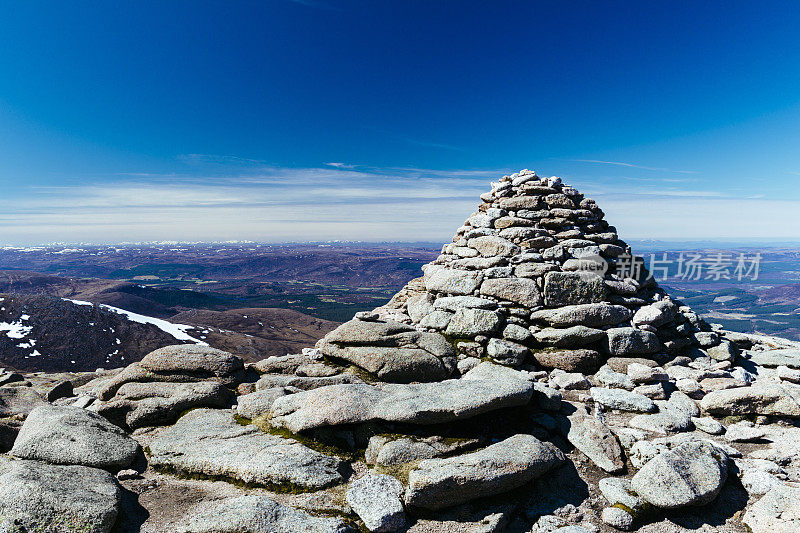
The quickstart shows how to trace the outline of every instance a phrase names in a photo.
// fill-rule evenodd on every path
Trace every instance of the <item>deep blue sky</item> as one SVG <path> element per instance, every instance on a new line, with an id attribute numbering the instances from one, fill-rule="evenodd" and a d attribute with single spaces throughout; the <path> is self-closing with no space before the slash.
<path id="1" fill-rule="evenodd" d="M 22 244 L 57 241 L 193 240 L 444 239 L 468 216 L 490 180 L 521 167 L 559 176 L 596 198 L 625 237 L 800 238 L 800 6 L 793 2 L 648 2 L 325 0 L 64 2 L 2 1 L 0 14 L 0 242 Z"/>

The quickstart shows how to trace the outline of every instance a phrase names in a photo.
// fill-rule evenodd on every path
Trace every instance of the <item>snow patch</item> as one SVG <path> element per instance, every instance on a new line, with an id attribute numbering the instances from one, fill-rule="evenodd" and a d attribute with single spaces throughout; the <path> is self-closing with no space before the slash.
<path id="1" fill-rule="evenodd" d="M 172 335 L 175 339 L 183 341 L 189 341 L 199 345 L 208 346 L 206 342 L 195 338 L 186 333 L 186 330 L 193 329 L 193 326 L 178 324 L 174 324 L 168 321 L 131 312 L 118 308 L 104 304 L 98 304 L 99 307 L 124 316 L 130 321 L 143 324 L 152 324 L 168 334 Z M 64 299 L 77 305 L 92 306 L 92 303 L 78 300 Z"/>
<path id="2" fill-rule="evenodd" d="M 4 332 L 8 338 L 15 339 L 22 339 L 28 335 L 33 329 L 31 326 L 26 326 L 22 323 L 22 319 L 11 323 L 5 322 L 0 322 L 0 332 Z"/>

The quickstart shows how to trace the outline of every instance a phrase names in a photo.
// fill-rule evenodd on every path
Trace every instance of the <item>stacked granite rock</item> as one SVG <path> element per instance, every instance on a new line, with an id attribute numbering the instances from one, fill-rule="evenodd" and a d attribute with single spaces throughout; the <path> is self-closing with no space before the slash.
<path id="1" fill-rule="evenodd" d="M 507 366 L 594 373 L 608 357 L 644 356 L 663 362 L 691 347 L 714 348 L 721 339 L 687 307 L 676 304 L 654 283 L 640 262 L 634 262 L 630 247 L 621 241 L 597 204 L 557 178 L 539 178 L 534 172 L 525 170 L 492 183 L 492 190 L 480 197 L 483 201 L 433 262 L 423 267 L 424 277 L 410 282 L 387 306 L 362 314 L 329 335 L 317 346 L 329 357 L 353 363 L 389 381 L 432 381 L 468 371 L 484 357 Z"/>
<path id="2" fill-rule="evenodd" d="M 185 345 L 163 348 L 124 369 L 69 376 L 26 375 L 0 387 L 0 435 L 0 531 L 291 532 L 478 532 L 580 533 L 622 530 L 780 533 L 800 530 L 800 344 L 774 337 L 733 333 L 708 325 L 631 266 L 630 253 L 595 203 L 559 181 L 526 171 L 502 178 L 437 259 L 384 306 L 339 326 L 313 348 L 247 365 L 234 355 L 208 347 Z"/>

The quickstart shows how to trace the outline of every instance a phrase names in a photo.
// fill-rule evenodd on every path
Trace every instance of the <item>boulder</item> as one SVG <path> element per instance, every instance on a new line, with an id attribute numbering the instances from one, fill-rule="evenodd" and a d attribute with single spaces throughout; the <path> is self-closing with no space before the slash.
<path id="1" fill-rule="evenodd" d="M 607 338 L 606 345 L 608 352 L 615 356 L 626 356 L 656 353 L 661 348 L 661 344 L 656 334 L 650 331 L 626 327 L 620 328 L 612 328 L 606 331 Z"/>
<path id="2" fill-rule="evenodd" d="M 522 486 L 564 462 L 564 455 L 551 443 L 544 443 L 529 435 L 518 434 L 476 452 L 449 458 L 424 460 L 410 472 L 405 498 L 406 505 L 430 509 L 441 509 L 479 498 L 504 493 Z"/>
<path id="3" fill-rule="evenodd" d="M 353 531 L 341 519 L 330 517 L 316 517 L 304 511 L 280 504 L 265 496 L 252 494 L 228 498 L 198 505 L 199 508 L 190 513 L 184 524 L 178 525 L 177 533 L 238 533 L 242 532 L 255 533 L 344 533 Z"/>
<path id="4" fill-rule="evenodd" d="M 520 252 L 520 247 L 501 237 L 495 236 L 483 236 L 469 239 L 468 246 L 478 251 L 482 257 L 510 257 Z"/>
<path id="5" fill-rule="evenodd" d="M 652 399 L 646 397 L 640 394 L 620 389 L 613 389 L 607 388 L 593 387 L 589 390 L 593 400 L 603 406 L 613 410 L 640 412 L 653 412 L 657 410 L 656 406 Z"/>
<path id="6" fill-rule="evenodd" d="M 599 385 L 606 388 L 616 388 L 630 390 L 634 389 L 635 385 L 631 379 L 625 374 L 612 370 L 610 366 L 606 364 L 601 367 L 595 374 L 593 380 Z"/>
<path id="7" fill-rule="evenodd" d="M 271 373 L 290 374 L 294 374 L 297 368 L 311 360 L 309 357 L 302 354 L 287 354 L 278 356 L 271 356 L 261 360 L 253 364 L 251 367 L 261 374 Z"/>
<path id="8" fill-rule="evenodd" d="M 480 287 L 480 294 L 511 302 L 526 307 L 535 307 L 541 305 L 542 301 L 541 295 L 538 286 L 534 280 L 523 278 L 493 278 L 484 280 Z"/>
<path id="9" fill-rule="evenodd" d="M 620 506 L 630 510 L 634 517 L 639 516 L 646 511 L 649 505 L 632 491 L 630 480 L 623 478 L 614 478 L 610 477 L 599 480 L 598 488 L 606 500 L 613 506 Z"/>
<path id="10" fill-rule="evenodd" d="M 299 389 L 283 387 L 275 387 L 277 388 L 264 389 L 248 394 L 242 395 L 237 398 L 237 415 L 244 418 L 251 420 L 268 414 L 275 399 L 297 391 Z"/>
<path id="11" fill-rule="evenodd" d="M 425 290 L 454 295 L 472 295 L 474 291 L 478 288 L 483 277 L 482 273 L 476 271 L 458 270 L 446 268 L 439 268 L 425 273 Z"/>
<path id="12" fill-rule="evenodd" d="M 109 469 L 119 469 L 127 467 L 132 463 L 139 451 L 139 444 L 118 427 L 97 414 L 77 407 L 67 406 L 42 406 L 34 409 L 27 418 L 10 453 L 19 458 L 45 461 L 52 464 L 71 465 L 79 465 Z"/>
<path id="13" fill-rule="evenodd" d="M 72 381 L 66 380 L 62 380 L 49 389 L 45 397 L 47 401 L 52 403 L 59 399 L 72 397 L 74 394 L 74 387 Z"/>
<path id="14" fill-rule="evenodd" d="M 659 411 L 652 414 L 643 414 L 635 416 L 627 423 L 631 427 L 641 429 L 660 434 L 665 435 L 672 432 L 688 431 L 692 427 L 691 414 L 685 410 L 668 401 L 656 400 L 655 403 Z"/>
<path id="15" fill-rule="evenodd" d="M 0 418 L 16 417 L 23 418 L 27 416 L 34 408 L 41 406 L 49 405 L 47 401 L 40 396 L 36 391 L 29 387 L 0 387 Z"/>
<path id="16" fill-rule="evenodd" d="M 493 338 L 489 340 L 486 349 L 486 354 L 495 361 L 502 364 L 516 367 L 522 364 L 529 353 L 528 348 L 520 344 L 506 340 Z"/>
<path id="17" fill-rule="evenodd" d="M 658 327 L 674 320 L 676 312 L 676 307 L 674 303 L 669 300 L 662 300 L 649 305 L 641 307 L 634 313 L 631 321 L 634 326 L 644 325 Z"/>
<path id="18" fill-rule="evenodd" d="M 547 327 L 533 334 L 536 341 L 542 344 L 558 347 L 578 347 L 587 345 L 605 338 L 605 334 L 602 330 L 579 325 L 563 329 Z"/>
<path id="19" fill-rule="evenodd" d="M 750 386 L 713 391 L 705 395 L 701 401 L 701 406 L 704 411 L 716 415 L 728 416 L 733 415 L 770 415 L 800 418 L 800 406 L 793 396 L 786 391 L 783 387 L 777 384 L 767 384 L 757 383 Z"/>
<path id="20" fill-rule="evenodd" d="M 722 340 L 718 345 L 705 348 L 708 355 L 713 359 L 719 361 L 732 361 L 739 355 L 739 349 L 735 344 L 727 340 Z"/>
<path id="21" fill-rule="evenodd" d="M 207 346 L 192 344 L 183 344 L 161 348 L 149 353 L 139 363 L 145 369 L 156 374 L 188 376 L 199 380 L 211 379 L 215 378 L 227 384 L 231 384 L 235 381 L 234 376 L 245 367 L 241 358 L 230 353 Z"/>
<path id="22" fill-rule="evenodd" d="M 255 390 L 264 390 L 278 388 L 286 388 L 304 390 L 311 390 L 317 388 L 333 385 L 364 383 L 364 381 L 354 374 L 349 372 L 345 372 L 340 374 L 332 376 L 311 377 L 305 376 L 295 376 L 276 374 L 263 374 L 255 384 Z"/>
<path id="23" fill-rule="evenodd" d="M 548 272 L 544 278 L 544 304 L 549 307 L 558 307 L 570 305 L 603 302 L 607 295 L 607 290 L 602 277 L 595 273 L 579 271 L 577 272 Z"/>
<path id="24" fill-rule="evenodd" d="M 202 381 L 194 383 L 168 382 L 127 382 L 120 387 L 111 401 L 93 404 L 90 408 L 115 424 L 132 429 L 144 427 L 170 424 L 176 421 L 181 413 L 193 408 L 204 407 L 222 408 L 229 405 L 234 395 L 230 390 L 220 383 L 213 381 Z"/>
<path id="25" fill-rule="evenodd" d="M 104 470 L 80 466 L 50 465 L 42 462 L 21 460 L 9 463 L 0 478 L 0 531 L 16 532 L 21 531 L 52 533 L 63 532 L 109 533 L 116 522 L 121 502 L 121 490 L 113 476 Z"/>
<path id="26" fill-rule="evenodd" d="M 406 517 L 402 500 L 404 489 L 403 485 L 395 478 L 389 475 L 368 473 L 351 484 L 346 493 L 346 500 L 350 507 L 361 519 L 368 530 L 375 533 L 385 533 L 398 531 L 406 525 Z"/>
<path id="27" fill-rule="evenodd" d="M 419 424 L 437 424 L 468 418 L 500 408 L 524 405 L 530 401 L 535 385 L 521 373 L 486 362 L 472 369 L 460 379 L 451 379 L 440 382 L 411 384 L 347 385 L 331 386 L 281 397 L 274 401 L 270 421 L 273 426 L 286 428 L 295 433 L 320 427 L 367 422 L 373 420 Z"/>
<path id="28" fill-rule="evenodd" d="M 342 481 L 342 461 L 310 449 L 295 440 L 265 433 L 255 426 L 237 424 L 228 410 L 196 409 L 181 417 L 175 425 L 161 430 L 150 444 L 150 465 L 157 469 L 161 468 L 191 475 L 202 475 L 214 478 L 233 479 L 245 483 L 263 486 L 288 486 L 304 489 L 319 489 Z"/>
<path id="29" fill-rule="evenodd" d="M 683 444 L 672 450 L 661 453 L 652 459 L 635 474 L 631 481 L 631 488 L 648 503 L 663 509 L 674 509 L 691 505 L 704 505 L 715 499 L 727 477 L 727 458 L 718 447 L 699 441 L 694 441 Z"/>
<path id="30" fill-rule="evenodd" d="M 478 439 L 447 439 L 437 436 L 424 438 L 409 436 L 377 435 L 370 438 L 365 454 L 365 460 L 367 464 L 388 465 L 396 465 L 410 463 L 415 461 L 447 455 L 473 447 L 478 443 Z"/>
<path id="31" fill-rule="evenodd" d="M 473 308 L 463 308 L 456 311 L 446 327 L 445 334 L 458 338 L 473 338 L 478 335 L 491 335 L 499 330 L 501 323 L 501 317 L 495 312 L 490 310 Z"/>
<path id="32" fill-rule="evenodd" d="M 569 442 L 588 457 L 597 466 L 607 472 L 612 473 L 621 472 L 625 467 L 621 446 L 616 437 L 605 424 L 593 417 L 587 416 L 574 416 L 569 418 L 570 426 L 567 436 Z"/>
<path id="33" fill-rule="evenodd" d="M 101 380 L 94 386 L 92 391 L 100 400 L 111 400 L 120 388 L 127 383 L 138 382 L 165 382 L 188 383 L 203 381 L 214 381 L 231 387 L 236 385 L 244 379 L 245 373 L 242 359 L 232 354 L 206 346 L 191 344 L 185 344 L 165 347 L 151 352 L 140 361 L 132 364 L 110 378 Z"/>
<path id="34" fill-rule="evenodd" d="M 454 296 L 450 297 L 441 297 L 436 299 L 431 307 L 438 309 L 454 312 L 468 308 L 493 310 L 497 308 L 496 302 L 488 299 L 470 296 Z"/>
<path id="35" fill-rule="evenodd" d="M 535 311 L 531 315 L 532 320 L 546 322 L 555 327 L 568 327 L 576 325 L 581 325 L 594 328 L 617 325 L 630 319 L 632 313 L 626 307 L 602 302 L 565 306 L 560 308 Z"/>
<path id="36" fill-rule="evenodd" d="M 569 372 L 591 373 L 597 370 L 602 364 L 602 358 L 599 352 L 590 349 L 580 348 L 574 349 L 555 349 L 533 350 L 533 357 L 541 366 L 547 369 L 560 369 Z"/>
<path id="37" fill-rule="evenodd" d="M 395 322 L 371 322 L 359 320 L 351 320 L 335 329 L 318 342 L 317 346 L 326 356 L 351 363 L 375 375 L 381 380 L 404 383 L 414 381 L 435 381 L 443 379 L 450 375 L 455 367 L 455 349 L 443 336 L 437 333 L 420 332 L 409 326 Z"/>
<path id="38" fill-rule="evenodd" d="M 784 366 L 795 369 L 800 369 L 800 348 L 786 348 L 766 351 L 756 351 L 748 352 L 749 359 L 754 363 L 760 366 L 773 367 Z"/>
<path id="39" fill-rule="evenodd" d="M 778 533 L 800 531 L 800 488 L 782 485 L 773 488 L 746 511 L 742 520 L 752 533 Z"/>
<path id="40" fill-rule="evenodd" d="M 608 507 L 603 509 L 601 516 L 603 522 L 619 530 L 628 531 L 633 528 L 634 520 L 634 516 L 626 510 L 620 507 Z"/>

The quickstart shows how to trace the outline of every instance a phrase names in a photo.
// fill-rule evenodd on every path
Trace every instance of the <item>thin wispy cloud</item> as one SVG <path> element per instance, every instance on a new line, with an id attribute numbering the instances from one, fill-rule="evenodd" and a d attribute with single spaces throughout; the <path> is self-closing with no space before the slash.
<path id="1" fill-rule="evenodd" d="M 623 162 L 588 159 L 570 159 L 567 161 L 577 162 L 599 164 L 619 166 L 654 171 L 673 172 L 675 173 L 692 174 L 698 173 L 696 171 L 688 170 L 677 170 L 665 168 L 645 166 L 631 163 Z"/>
<path id="2" fill-rule="evenodd" d="M 238 156 L 228 155 L 200 154 L 191 153 L 189 154 L 182 154 L 177 157 L 180 160 L 189 163 L 197 163 L 238 164 L 245 164 L 249 165 L 256 164 L 267 164 L 267 161 L 256 159 L 246 158 Z"/>
<path id="3" fill-rule="evenodd" d="M 194 173 L 162 174 L 147 172 L 121 173 L 79 183 L 50 187 L 30 187 L 0 212 L 0 233 L 5 244 L 27 244 L 58 241 L 71 242 L 105 242 L 171 240 L 249 240 L 269 242 L 332 240 L 400 241 L 448 241 L 454 231 L 479 203 L 478 195 L 489 190 L 489 183 L 511 172 L 505 169 L 429 169 L 413 167 L 379 167 L 335 162 L 307 168 L 290 168 L 262 165 L 259 160 L 242 165 L 244 158 L 212 156 L 192 159 Z M 602 186 L 595 180 L 565 180 L 586 194 L 596 197 L 622 236 L 669 238 L 700 227 L 708 229 L 708 237 L 735 229 L 744 237 L 757 237 L 779 228 L 797 227 L 796 200 L 752 197 L 752 191 L 711 191 L 700 188 L 653 187 L 646 183 L 635 187 Z M 739 224 L 737 213 L 748 211 L 766 213 L 748 225 Z M 231 161 L 220 171 L 219 164 L 227 158 Z"/>

